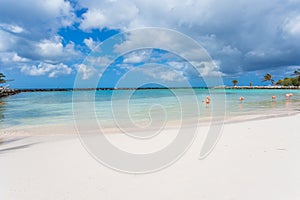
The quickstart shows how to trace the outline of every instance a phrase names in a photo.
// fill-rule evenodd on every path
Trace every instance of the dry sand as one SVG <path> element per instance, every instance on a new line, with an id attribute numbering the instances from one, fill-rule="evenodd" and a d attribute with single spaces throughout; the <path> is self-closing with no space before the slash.
<path id="1" fill-rule="evenodd" d="M 33 129 L 18 129 L 19 133 L 13 130 L 2 130 L 0 133 L 3 137 L 0 146 L 0 200 L 53 200 L 68 199 L 72 200 L 113 199 L 156 199 L 239 200 L 264 200 L 268 199 L 277 200 L 294 200 L 300 198 L 300 136 L 299 127 L 300 115 L 294 115 L 285 117 L 259 120 L 228 124 L 224 126 L 222 136 L 212 153 L 202 161 L 198 159 L 204 136 L 207 131 L 207 127 L 200 128 L 199 135 L 185 155 L 170 167 L 154 173 L 139 175 L 127 174 L 114 171 L 102 165 L 93 158 L 85 149 L 71 127 L 41 127 Z M 112 134 L 111 139 L 125 148 L 132 147 L 121 139 L 125 135 L 119 134 Z M 157 146 L 161 146 L 165 142 L 166 138 L 156 141 Z M 72 134 L 45 134 L 50 131 L 60 133 L 67 132 Z M 143 143 L 144 151 L 148 151 L 147 145 Z M 169 130 L 167 135 L 172 136 L 172 130 Z M 136 150 L 141 147 L 137 146 L 129 150 Z"/>

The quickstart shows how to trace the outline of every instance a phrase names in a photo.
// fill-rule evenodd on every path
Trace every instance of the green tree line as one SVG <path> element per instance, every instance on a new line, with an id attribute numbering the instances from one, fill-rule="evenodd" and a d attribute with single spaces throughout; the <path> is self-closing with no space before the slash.
<path id="1" fill-rule="evenodd" d="M 292 75 L 291 76 L 293 77 L 286 77 L 283 79 L 278 80 L 276 83 L 276 85 L 289 86 L 300 86 L 300 69 L 297 70 L 296 69 Z"/>
<path id="2" fill-rule="evenodd" d="M 289 86 L 300 86 L 300 69 L 296 70 L 295 70 L 293 74 L 291 74 L 291 77 L 286 77 L 283 79 L 278 80 L 275 84 L 275 82 L 271 74 L 269 73 L 263 76 L 262 82 L 268 81 L 272 85 Z M 232 82 L 235 87 L 238 83 L 238 79 L 237 81 L 236 79 L 232 81 Z M 252 86 L 252 84 L 254 83 L 250 82 L 250 86 Z"/>

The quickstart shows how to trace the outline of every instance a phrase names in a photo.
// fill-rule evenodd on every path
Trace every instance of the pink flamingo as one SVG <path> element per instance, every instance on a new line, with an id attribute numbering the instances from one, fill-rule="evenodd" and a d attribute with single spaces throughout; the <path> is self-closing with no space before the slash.
<path id="1" fill-rule="evenodd" d="M 208 96 L 207 95 L 206 99 L 205 103 L 206 101 L 206 105 L 209 105 L 210 103 L 210 97 Z"/>

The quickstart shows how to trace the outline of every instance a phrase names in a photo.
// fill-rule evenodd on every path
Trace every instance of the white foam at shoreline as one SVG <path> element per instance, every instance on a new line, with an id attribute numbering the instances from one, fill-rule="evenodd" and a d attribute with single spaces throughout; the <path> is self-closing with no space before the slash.
<path id="1" fill-rule="evenodd" d="M 56 124 L 26 125 L 28 126 L 16 126 L 8 128 L 2 128 L 0 131 L 0 137 L 23 136 L 46 135 L 77 135 L 76 125 L 73 121 L 68 123 Z M 225 116 L 224 120 L 223 122 L 223 118 L 215 120 L 215 123 L 225 124 L 238 123 L 244 122 L 251 121 L 263 120 L 273 118 L 279 118 L 291 116 L 299 114 L 299 111 L 290 112 L 284 111 L 285 112 L 265 113 L 255 114 L 249 115 L 229 116 Z M 194 126 L 205 127 L 209 127 L 212 119 L 211 117 L 208 117 L 199 119 L 199 123 L 194 125 L 188 124 L 181 124 L 180 121 L 170 121 L 166 126 L 161 129 L 163 130 L 177 130 L 180 128 L 188 128 Z M 121 133 L 122 135 L 122 130 L 120 128 L 113 126 L 107 126 L 98 129 L 103 133 Z M 155 129 L 143 128 L 145 129 L 137 129 L 133 127 L 125 129 L 130 132 L 146 131 L 150 131 Z M 83 122 L 88 124 L 91 122 L 87 121 Z"/>

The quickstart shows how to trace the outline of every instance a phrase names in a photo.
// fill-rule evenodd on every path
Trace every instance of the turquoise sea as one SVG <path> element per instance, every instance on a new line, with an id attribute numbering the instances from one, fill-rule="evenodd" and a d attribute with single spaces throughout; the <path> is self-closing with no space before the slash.
<path id="1" fill-rule="evenodd" d="M 77 91 L 75 96 L 72 91 L 66 92 L 34 92 L 22 93 L 6 98 L 0 99 L 0 128 L 6 128 L 36 125 L 74 123 L 73 111 L 75 106 L 77 115 L 83 115 L 86 120 L 96 118 L 98 122 L 107 127 L 114 126 L 116 121 L 120 124 L 131 126 L 146 126 L 156 120 L 158 122 L 177 122 L 184 118 L 206 120 L 213 115 L 217 116 L 225 114 L 225 119 L 245 119 L 262 116 L 266 117 L 270 116 L 300 112 L 300 90 L 246 89 L 226 89 L 224 94 L 222 89 L 214 89 L 209 91 L 208 89 L 177 89 L 173 90 L 161 89 L 153 90 L 111 90 L 89 91 Z M 95 114 L 89 115 L 84 112 L 88 105 L 88 109 L 93 106 L 92 110 Z M 205 97 L 211 95 L 211 104 L 207 106 L 205 103 Z M 294 93 L 290 100 L 286 100 L 285 93 Z M 240 95 L 246 98 L 242 103 L 239 99 Z M 271 98 L 274 94 L 277 98 L 274 100 Z"/>

